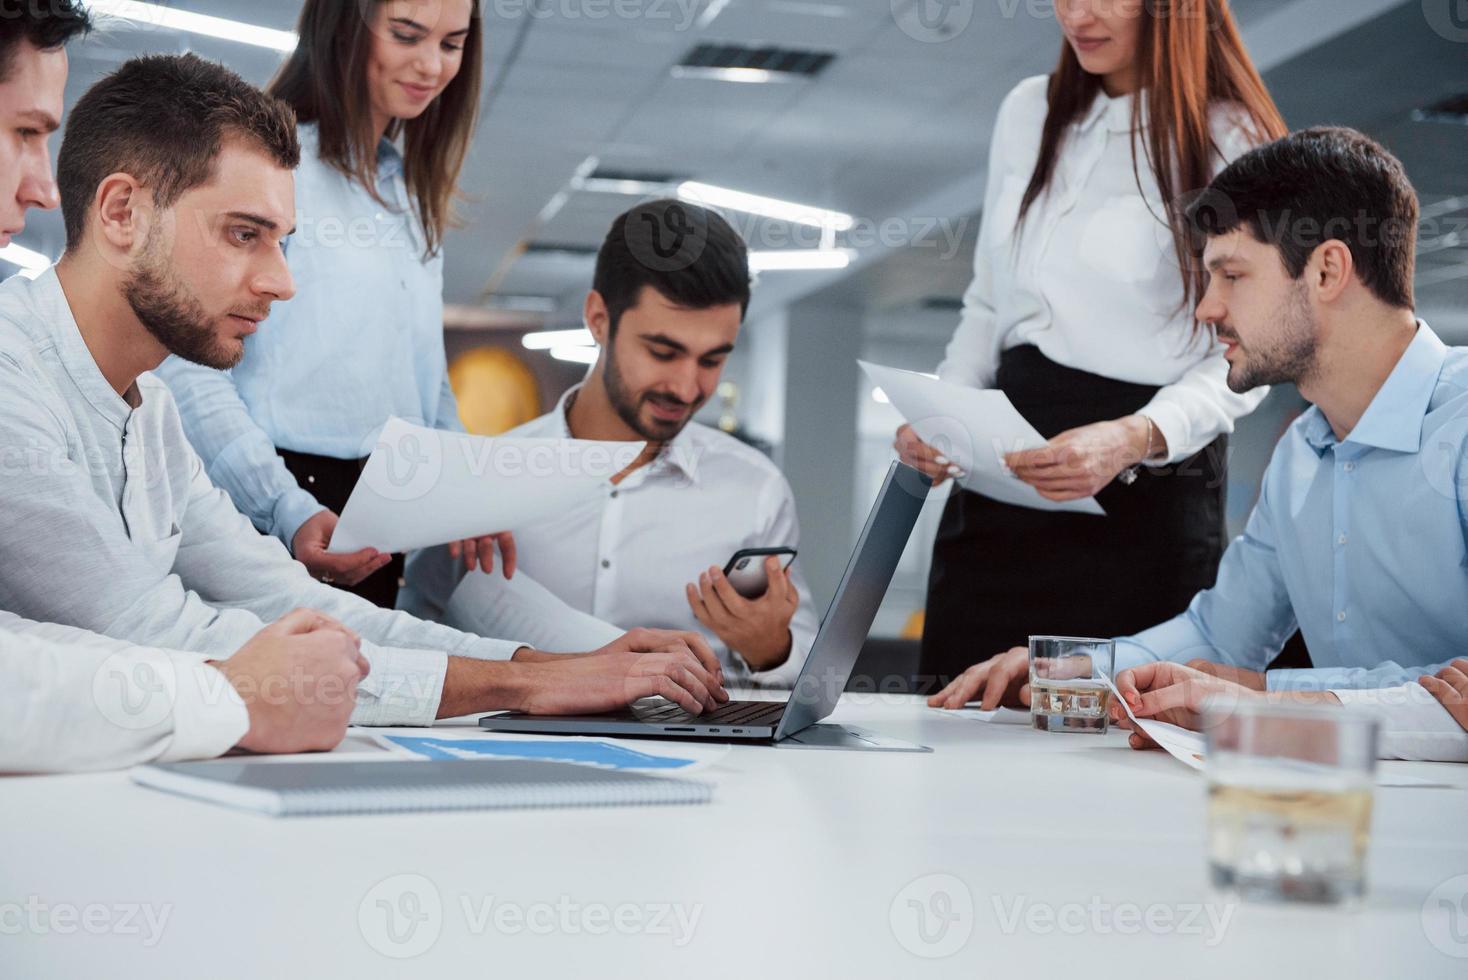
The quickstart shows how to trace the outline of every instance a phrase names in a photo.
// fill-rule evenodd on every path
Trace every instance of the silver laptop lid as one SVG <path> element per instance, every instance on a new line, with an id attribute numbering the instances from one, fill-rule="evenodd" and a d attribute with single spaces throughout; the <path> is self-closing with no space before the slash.
<path id="1" fill-rule="evenodd" d="M 849 679 L 930 488 L 930 480 L 918 471 L 898 462 L 892 462 L 791 695 L 774 737 L 778 739 L 796 733 L 828 716 L 833 711 Z"/>

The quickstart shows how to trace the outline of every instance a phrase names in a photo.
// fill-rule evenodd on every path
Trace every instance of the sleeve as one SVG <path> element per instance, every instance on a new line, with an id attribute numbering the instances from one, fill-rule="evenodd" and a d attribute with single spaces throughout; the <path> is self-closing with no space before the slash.
<path id="1" fill-rule="evenodd" d="M 441 385 L 436 421 L 438 429 L 455 432 L 467 432 L 459 413 L 456 396 L 453 390 L 446 372 Z"/>
<path id="2" fill-rule="evenodd" d="M 1451 657 L 1443 661 L 1427 665 L 1402 665 L 1392 661 L 1385 661 L 1372 668 L 1308 668 L 1271 670 L 1267 676 L 1269 690 L 1284 690 L 1312 691 L 1346 689 L 1368 689 L 1389 688 L 1414 682 L 1420 677 L 1434 674 L 1451 664 L 1455 658 Z"/>
<path id="3" fill-rule="evenodd" d="M 1468 762 L 1468 733 L 1428 691 L 1414 682 L 1395 687 L 1365 690 L 1338 689 L 1331 692 L 1344 704 L 1378 719 L 1380 735 L 1378 754 L 1380 758 L 1411 761 Z"/>
<path id="4" fill-rule="evenodd" d="M 1219 345 L 1210 342 L 1208 355 L 1175 382 L 1162 388 L 1138 413 L 1152 421 L 1165 439 L 1169 455 L 1148 465 L 1165 466 L 1180 462 L 1201 451 L 1220 435 L 1233 432 L 1237 419 L 1253 412 L 1268 394 L 1269 388 L 1261 387 L 1242 394 L 1233 392 L 1227 385 L 1228 364 Z"/>
<path id="5" fill-rule="evenodd" d="M 1199 452 L 1220 435 L 1233 432 L 1236 420 L 1251 413 L 1268 394 L 1268 388 L 1257 388 L 1245 394 L 1234 393 L 1226 384 L 1228 368 L 1221 345 L 1210 343 L 1205 357 L 1173 384 L 1165 386 L 1138 413 L 1152 421 L 1165 439 L 1169 450 L 1169 456 L 1148 465 L 1163 466 L 1175 464 Z M 1215 174 L 1231 162 L 1257 145 L 1252 133 L 1253 128 L 1243 107 L 1225 104 L 1214 106 L 1210 122 L 1215 150 Z"/>
<path id="6" fill-rule="evenodd" d="M 273 441 L 250 415 L 228 371 L 215 370 L 171 356 L 155 372 L 169 385 L 181 416 L 188 439 L 203 460 L 210 480 L 227 492 L 236 507 L 249 518 L 256 528 L 277 538 L 289 549 L 301 524 L 324 509 L 309 492 L 300 487 L 275 450 Z"/>
<path id="7" fill-rule="evenodd" d="M 1270 473 L 1266 472 L 1260 498 L 1241 536 L 1231 542 L 1222 559 L 1215 586 L 1197 594 L 1183 614 L 1141 633 L 1118 639 L 1115 670 L 1119 671 L 1151 661 L 1185 662 L 1192 659 L 1204 659 L 1263 672 L 1298 626 L 1279 563 L 1271 504 Z"/>
<path id="8" fill-rule="evenodd" d="M 248 711 L 225 677 L 199 655 L 137 647 L 84 632 L 30 623 L 6 616 L 0 638 L 0 714 L 11 728 L 0 742 L 0 772 L 53 772 L 114 769 L 150 762 L 211 758 L 230 750 L 249 731 Z M 59 632 L 67 636 L 65 641 L 52 638 Z"/>
<path id="9" fill-rule="evenodd" d="M 799 603 L 790 624 L 792 642 L 790 655 L 783 664 L 768 670 L 751 672 L 750 680 L 763 687 L 793 688 L 808 656 L 819 627 L 819 622 L 798 555 L 790 567 L 791 578 L 799 596 Z M 766 492 L 767 502 L 761 507 L 769 517 L 759 535 L 760 540 L 799 549 L 799 527 L 793 493 L 784 475 L 777 475 Z"/>
<path id="10" fill-rule="evenodd" d="M 994 291 L 994 252 L 984 247 L 983 234 L 975 250 L 973 277 L 963 296 L 963 308 L 959 323 L 945 350 L 944 357 L 936 372 L 941 380 L 970 387 L 987 388 L 994 383 L 998 365 L 1000 337 L 997 322 Z M 999 221 L 998 196 L 1003 184 L 1002 152 L 1009 137 L 1009 121 L 1014 110 L 1014 93 L 1000 107 L 990 144 L 982 222 Z"/>

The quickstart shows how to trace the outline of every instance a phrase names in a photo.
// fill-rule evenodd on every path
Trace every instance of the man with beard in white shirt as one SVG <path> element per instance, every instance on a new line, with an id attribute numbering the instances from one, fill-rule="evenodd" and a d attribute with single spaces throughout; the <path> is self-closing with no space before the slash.
<path id="1" fill-rule="evenodd" d="M 170 761 L 215 756 L 236 746 L 258 752 L 330 749 L 342 739 L 360 679 L 368 670 L 352 633 L 319 613 L 300 609 L 258 633 L 228 659 L 211 661 L 204 655 L 139 647 L 76 629 L 26 620 L 0 611 L 0 714 L 10 725 L 0 744 L 0 772 L 35 772 L 114 768 L 153 760 Z M 49 135 L 59 127 L 68 65 L 65 43 L 90 29 L 87 10 L 67 0 L 43 6 L 28 5 L 0 19 L 0 246 L 8 245 L 23 228 L 28 209 L 54 209 L 59 202 L 48 150 Z M 281 680 L 290 680 L 282 697 L 264 694 Z"/>
<path id="2" fill-rule="evenodd" d="M 514 528 L 519 571 L 512 581 L 499 574 L 466 576 L 443 548 L 412 555 L 400 608 L 474 632 L 548 642 L 563 629 L 603 643 L 621 631 L 613 624 L 640 623 L 702 633 L 718 652 L 729 682 L 792 687 L 819 626 L 798 560 L 786 570 L 775 556 L 764 558 L 768 589 L 752 599 L 738 593 L 723 574 L 724 564 L 741 549 L 798 548 L 799 531 L 792 491 L 780 471 L 764 454 L 723 432 L 692 421 L 695 414 L 716 391 L 727 357 L 734 349 L 751 294 L 746 246 L 736 231 L 714 211 L 666 198 L 639 204 L 615 220 L 599 251 L 591 289 L 584 303 L 584 322 L 602 351 L 584 381 L 564 394 L 553 411 L 506 434 L 515 437 L 573 438 L 647 443 L 637 460 L 607 481 L 599 494 L 534 527 Z M 534 616 L 541 626 L 527 620 L 534 609 L 559 610 Z"/>
<path id="3" fill-rule="evenodd" d="M 300 158 L 291 111 L 219 65 L 190 56 L 136 58 L 89 90 L 71 111 L 57 171 L 68 248 L 57 266 L 32 281 L 17 277 L 0 286 L 0 441 L 20 455 L 6 476 L 6 506 L 0 509 L 0 607 L 136 643 L 217 657 L 233 654 L 268 621 L 298 606 L 318 609 L 360 636 L 371 671 L 360 683 L 351 720 L 362 725 L 423 725 L 441 718 L 505 708 L 552 713 L 610 710 L 643 696 L 664 695 L 694 713 L 727 700 L 712 651 L 698 634 L 636 629 L 589 655 L 545 654 L 520 643 L 476 637 L 383 609 L 315 581 L 275 540 L 261 536 L 208 479 L 189 445 L 167 387 L 150 373 L 170 353 L 226 369 L 276 301 L 295 293 L 280 245 L 295 215 L 292 170 Z"/>

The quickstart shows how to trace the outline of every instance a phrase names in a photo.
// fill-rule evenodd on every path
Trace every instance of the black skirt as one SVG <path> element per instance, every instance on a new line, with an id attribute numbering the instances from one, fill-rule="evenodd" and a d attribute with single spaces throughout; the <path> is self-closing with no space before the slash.
<path id="1" fill-rule="evenodd" d="M 276 448 L 277 452 L 300 486 L 313 496 L 321 505 L 340 515 L 356 484 L 367 460 L 344 460 Z M 357 595 L 383 608 L 391 609 L 395 607 L 404 567 L 404 555 L 398 554 L 386 565 L 355 586 L 336 585 L 336 587 Z"/>
<path id="2" fill-rule="evenodd" d="M 968 666 L 1025 643 L 1031 634 L 1119 637 L 1156 625 L 1183 611 L 1197 592 L 1213 585 L 1225 541 L 1226 435 L 1195 456 L 1166 468 L 1143 467 L 1132 486 L 1115 480 L 1096 496 L 1107 517 L 1049 512 L 1008 505 L 955 487 L 946 506 L 935 542 L 929 581 L 919 680 L 924 686 L 941 685 Z M 1158 388 L 1111 380 L 1056 364 L 1031 345 L 1002 354 L 996 385 L 1046 439 L 1082 425 L 1134 414 L 1151 400 Z"/>

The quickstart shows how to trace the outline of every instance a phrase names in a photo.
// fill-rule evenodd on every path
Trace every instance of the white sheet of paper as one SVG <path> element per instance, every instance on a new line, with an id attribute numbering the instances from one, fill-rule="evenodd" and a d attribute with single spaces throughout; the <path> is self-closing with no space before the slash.
<path id="1" fill-rule="evenodd" d="M 967 706 L 959 709 L 929 708 L 929 712 L 936 712 L 955 719 L 1005 725 L 1029 725 L 1031 721 L 1031 712 L 1027 709 L 1016 709 L 1003 707 L 987 711 L 975 706 Z"/>
<path id="2" fill-rule="evenodd" d="M 1201 733 L 1193 732 L 1173 724 L 1156 720 L 1137 718 L 1126 701 L 1117 690 L 1112 678 L 1107 677 L 1107 684 L 1111 691 L 1113 699 L 1119 702 L 1129 718 L 1138 728 L 1172 756 L 1195 770 L 1203 770 L 1206 751 L 1206 737 Z"/>
<path id="3" fill-rule="evenodd" d="M 630 464 L 646 445 L 642 442 L 600 442 L 581 440 L 486 437 L 429 429 L 394 417 L 387 422 L 342 514 L 328 551 L 335 553 L 351 552 L 367 547 L 395 553 L 518 528 L 561 512 L 567 508 L 602 491 L 610 478 Z"/>
<path id="4" fill-rule="evenodd" d="M 1102 516 L 1106 513 L 1093 497 L 1063 503 L 1046 499 L 1035 488 L 1014 476 L 1003 463 L 1005 454 L 1042 447 L 1047 442 L 1018 411 L 1003 392 L 951 384 L 913 372 L 859 361 L 860 366 L 923 440 L 940 451 L 966 474 L 958 482 L 965 488 L 1001 502 L 1039 510 L 1081 513 Z"/>

